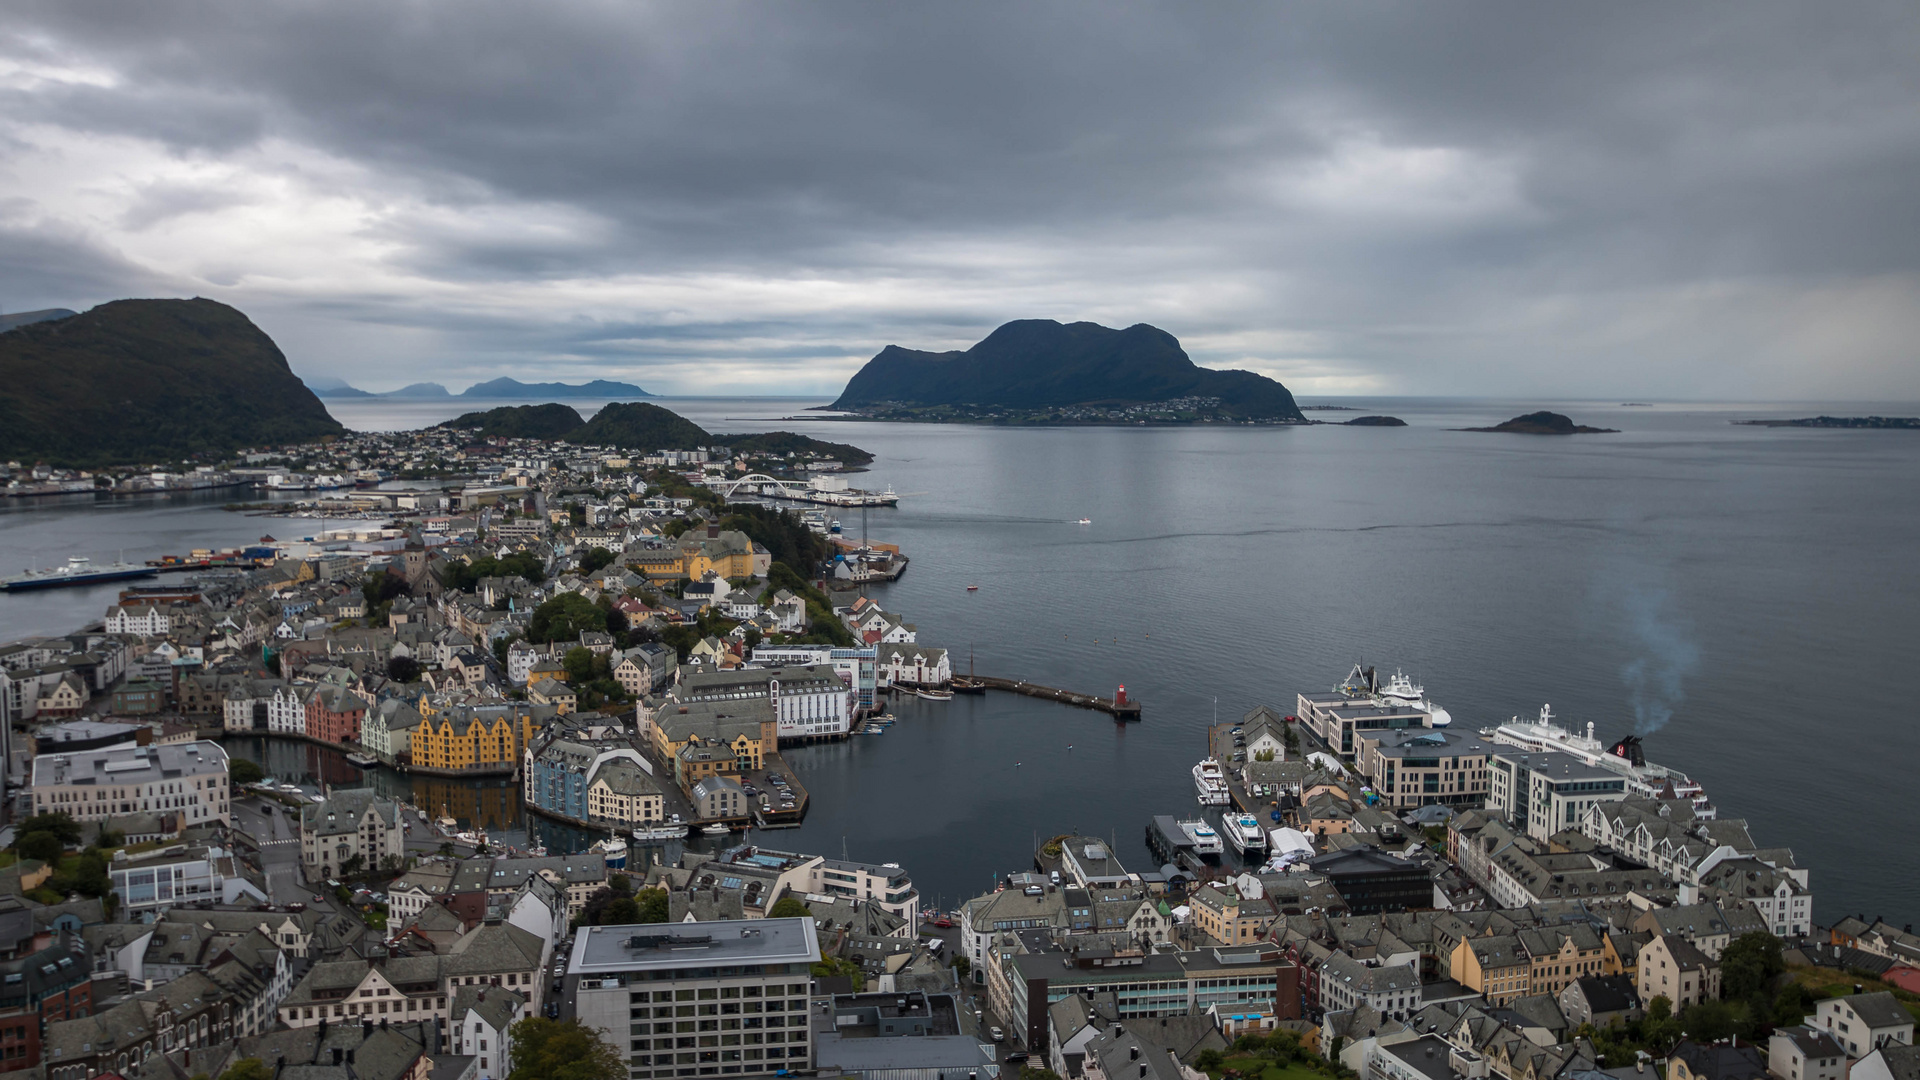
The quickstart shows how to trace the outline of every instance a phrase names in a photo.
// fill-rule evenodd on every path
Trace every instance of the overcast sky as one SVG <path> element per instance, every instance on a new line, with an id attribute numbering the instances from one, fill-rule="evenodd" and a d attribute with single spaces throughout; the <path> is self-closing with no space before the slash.
<path id="1" fill-rule="evenodd" d="M 1014 317 L 1155 324 L 1176 335 L 1198 363 L 1266 372 L 1301 393 L 1920 399 L 1920 7 L 1894 3 L 1129 5 L 1116 3 L 520 3 L 11 0 L 0 34 L 0 308 L 84 307 L 122 296 L 209 296 L 238 306 L 276 338 L 298 371 L 380 390 L 419 380 L 625 378 L 662 393 L 831 393 L 882 345 L 960 349 Z"/>

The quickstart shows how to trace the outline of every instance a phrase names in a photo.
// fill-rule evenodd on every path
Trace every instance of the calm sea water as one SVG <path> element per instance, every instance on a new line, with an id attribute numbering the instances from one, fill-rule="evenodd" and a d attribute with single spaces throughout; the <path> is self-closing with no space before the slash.
<path id="1" fill-rule="evenodd" d="M 1189 773 L 1210 720 L 1330 687 L 1357 661 L 1409 672 L 1467 729 L 1538 713 L 1541 706 L 1607 740 L 1640 730 L 1650 757 L 1696 776 L 1726 815 L 1747 817 L 1760 843 L 1790 847 L 1811 871 L 1818 918 L 1861 912 L 1910 922 L 1920 882 L 1920 844 L 1910 842 L 1906 806 L 1920 746 L 1906 690 L 1920 628 L 1913 536 L 1920 533 L 1920 437 L 1912 433 L 1748 428 L 1729 422 L 1748 417 L 1920 413 L 1920 405 L 1797 403 L 1617 407 L 1614 403 L 1345 400 L 1408 420 L 1402 429 L 1002 429 L 787 420 L 818 401 L 661 399 L 711 431 L 791 429 L 868 448 L 880 457 L 862 483 L 903 493 L 900 507 L 867 516 L 872 536 L 902 544 L 914 561 L 903 579 L 874 595 L 979 671 L 1103 693 L 1122 683 L 1147 706 L 1140 724 L 1003 696 L 905 704 L 889 733 L 789 754 L 815 798 L 802 828 L 758 837 L 763 844 L 904 863 L 929 897 L 950 905 L 1029 861 L 1033 839 L 1071 830 L 1113 837 L 1128 866 L 1148 866 L 1142 831 L 1152 814 L 1194 810 Z M 188 524 L 187 513 L 164 507 L 84 513 L 7 508 L 0 516 L 0 566 L 24 535 L 45 547 L 111 552 L 119 537 Z M 1547 406 L 1620 435 L 1550 438 L 1455 432 Z M 359 429 L 409 428 L 455 415 L 409 403 L 333 403 L 336 415 Z M 512 785 L 473 789 L 473 818 L 500 828 L 519 821 Z M 253 531 L 243 520 L 196 543 L 234 543 Z M 221 512 L 192 510 L 211 532 Z M 19 598 L 0 596 L 2 626 Z"/>

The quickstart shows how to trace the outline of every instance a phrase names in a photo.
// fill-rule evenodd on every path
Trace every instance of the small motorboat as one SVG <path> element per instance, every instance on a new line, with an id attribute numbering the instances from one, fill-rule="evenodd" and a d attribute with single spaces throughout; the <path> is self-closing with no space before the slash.
<path id="1" fill-rule="evenodd" d="M 1091 519 L 1083 517 L 1079 519 L 1078 518 L 1076 523 L 1083 526 L 1091 524 Z"/>
<path id="2" fill-rule="evenodd" d="M 731 830 L 726 824 L 715 823 L 703 827 L 701 831 L 705 834 L 710 835 L 727 835 Z"/>
<path id="3" fill-rule="evenodd" d="M 973 592 L 979 591 L 979 585 L 969 585 L 966 587 L 966 591 Z"/>
<path id="4" fill-rule="evenodd" d="M 954 695 L 950 690 L 936 690 L 920 688 L 916 688 L 914 692 L 915 696 L 924 700 L 937 701 L 951 701 Z"/>

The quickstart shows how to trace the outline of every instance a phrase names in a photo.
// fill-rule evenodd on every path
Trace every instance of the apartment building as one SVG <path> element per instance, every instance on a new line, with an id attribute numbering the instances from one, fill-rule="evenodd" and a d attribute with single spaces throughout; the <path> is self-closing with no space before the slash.
<path id="1" fill-rule="evenodd" d="M 807 918 L 582 927 L 568 960 L 567 975 L 575 990 L 575 1017 L 626 1052 L 631 1080 L 708 1075 L 765 1075 L 810 1069 L 813 1057 L 809 1026 L 810 967 L 821 959 L 814 920 Z"/>
<path id="2" fill-rule="evenodd" d="M 41 754 L 33 759 L 30 783 L 34 813 L 66 812 L 78 821 L 95 821 L 118 815 L 147 812 L 176 813 L 184 825 L 230 821 L 229 758 L 218 743 L 198 741 L 154 746 L 124 746 L 56 754 Z"/>

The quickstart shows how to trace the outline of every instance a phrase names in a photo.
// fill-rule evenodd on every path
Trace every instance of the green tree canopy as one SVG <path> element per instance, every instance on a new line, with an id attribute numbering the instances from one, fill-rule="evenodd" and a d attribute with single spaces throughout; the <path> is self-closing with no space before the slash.
<path id="1" fill-rule="evenodd" d="M 18 823 L 17 834 L 23 836 L 36 832 L 50 833 L 64 845 L 77 846 L 82 838 L 82 827 L 66 811 L 35 814 Z"/>
<path id="2" fill-rule="evenodd" d="M 579 593 L 560 593 L 536 607 L 528 625 L 527 640 L 537 643 L 577 639 L 583 631 L 606 631 L 606 613 Z"/>
<path id="3" fill-rule="evenodd" d="M 790 918 L 811 917 L 811 911 L 804 902 L 788 894 L 775 903 L 766 916 L 772 918 Z"/>
<path id="4" fill-rule="evenodd" d="M 58 837 L 46 831 L 36 831 L 19 835 L 15 845 L 16 852 L 24 858 L 33 859 L 48 863 L 56 863 L 60 858 L 64 848 Z"/>
<path id="5" fill-rule="evenodd" d="M 264 778 L 264 772 L 260 765 L 248 759 L 237 757 L 232 757 L 229 766 L 230 781 L 237 785 L 257 783 Z"/>
<path id="6" fill-rule="evenodd" d="M 1727 999 L 1746 999 L 1766 996 L 1770 992 L 1773 980 L 1786 970 L 1780 938 L 1763 931 L 1753 931 L 1741 935 L 1726 945 L 1721 956 L 1723 992 Z"/>
<path id="7" fill-rule="evenodd" d="M 574 1020 L 554 1021 L 540 1016 L 516 1022 L 512 1028 L 512 1047 L 508 1080 L 626 1080 L 627 1066 L 618 1049 L 604 1040 L 596 1031 Z"/>
<path id="8" fill-rule="evenodd" d="M 580 570 L 585 574 L 591 574 L 606 567 L 614 562 L 616 557 L 611 551 L 603 547 L 596 546 L 589 549 L 582 558 Z"/>
<path id="9" fill-rule="evenodd" d="M 220 1075 L 219 1080 L 272 1080 L 274 1073 L 260 1058 L 250 1057 L 237 1061 Z"/>

